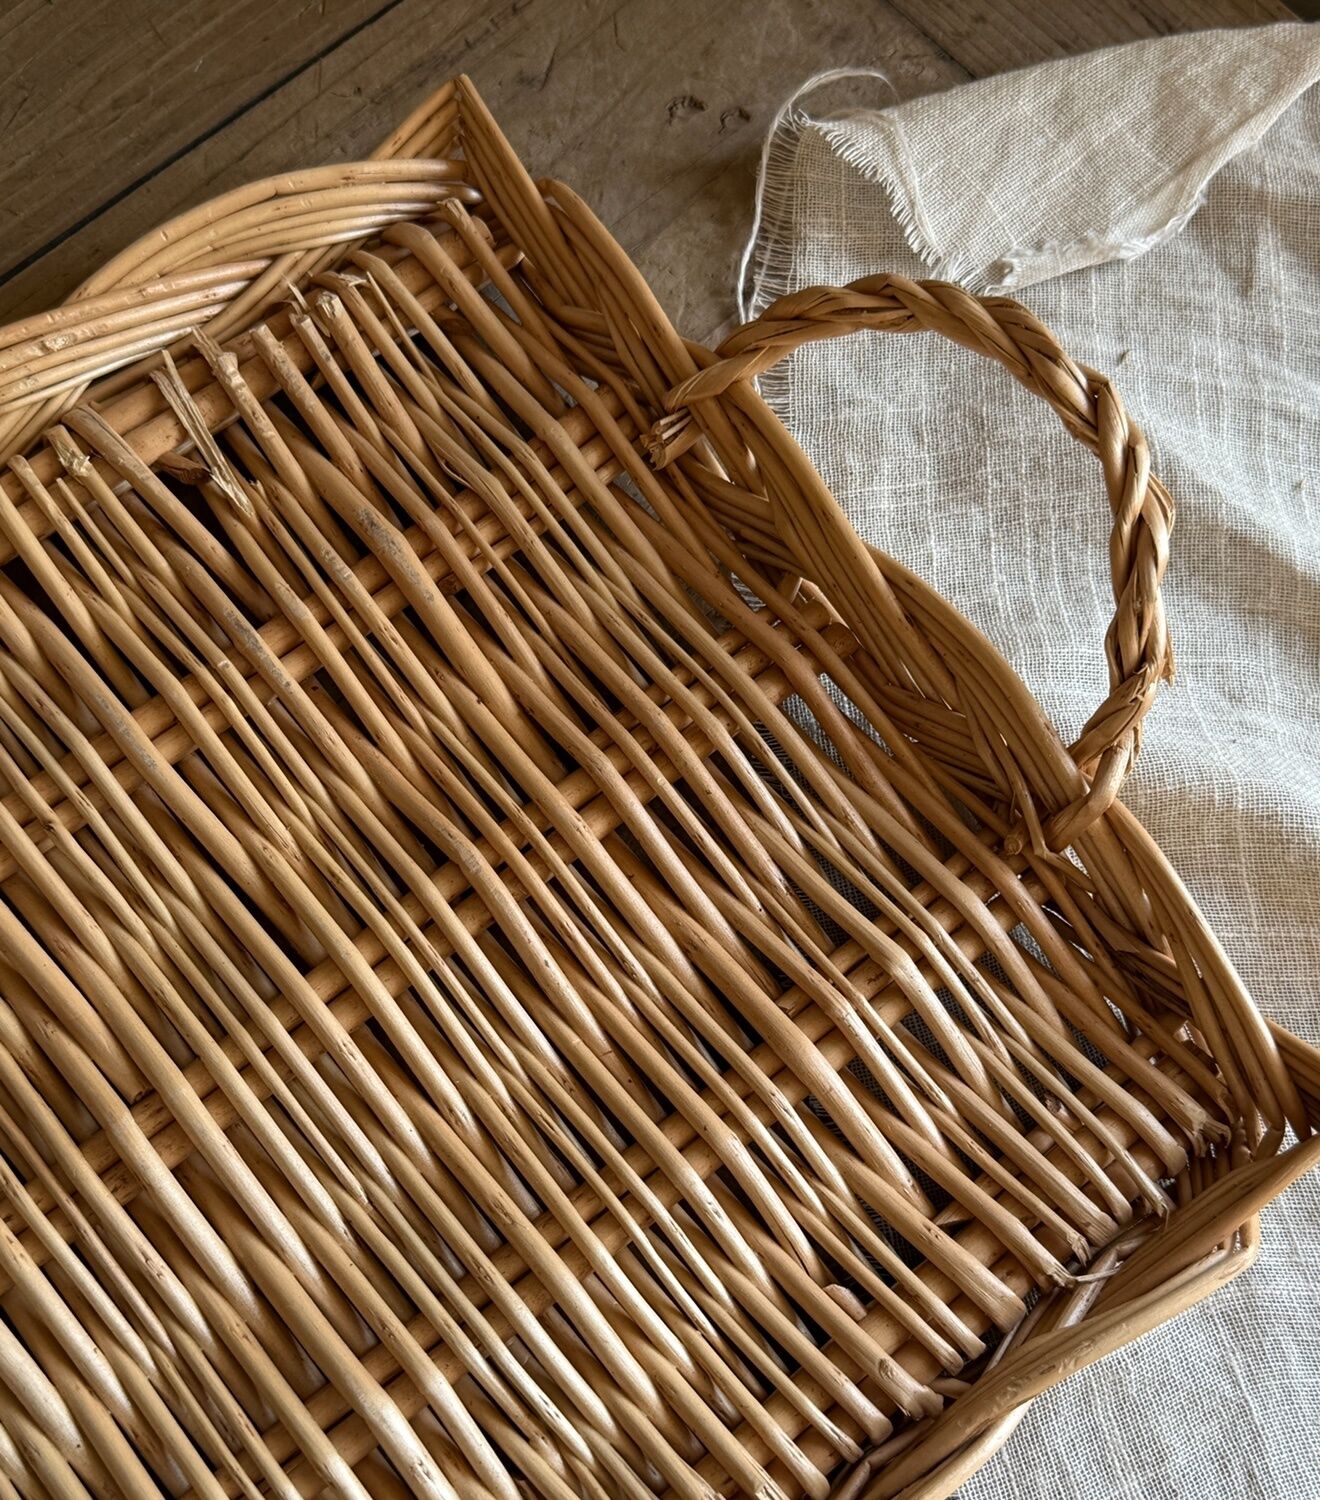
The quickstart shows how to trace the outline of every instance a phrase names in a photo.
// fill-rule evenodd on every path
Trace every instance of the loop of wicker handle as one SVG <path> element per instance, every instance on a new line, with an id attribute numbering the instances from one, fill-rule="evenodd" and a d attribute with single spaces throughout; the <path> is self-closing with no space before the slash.
<path id="1" fill-rule="evenodd" d="M 1147 441 L 1105 376 L 1071 361 L 1049 330 L 1020 303 L 1005 297 L 978 297 L 953 284 L 879 274 L 840 288 L 810 288 L 777 300 L 757 318 L 735 331 L 718 349 L 720 359 L 670 392 L 666 405 L 672 410 L 720 395 L 736 382 L 760 375 L 801 344 L 863 329 L 892 332 L 933 330 L 1002 364 L 1021 384 L 1050 404 L 1071 434 L 1093 451 L 1101 461 L 1113 518 L 1109 554 L 1116 613 L 1104 639 L 1111 689 L 1070 750 L 1092 779 L 1091 793 L 1067 812 L 1067 828 L 1056 830 L 1060 843 L 1095 819 L 1113 800 L 1139 747 L 1141 723 L 1161 682 L 1173 679 L 1173 661 L 1160 585 L 1167 563 L 1174 504 L 1150 471 Z"/>

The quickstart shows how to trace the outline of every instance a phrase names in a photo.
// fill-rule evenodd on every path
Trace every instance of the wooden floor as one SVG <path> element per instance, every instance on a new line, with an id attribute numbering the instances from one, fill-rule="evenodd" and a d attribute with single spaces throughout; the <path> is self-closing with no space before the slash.
<path id="1" fill-rule="evenodd" d="M 457 71 L 472 74 L 517 149 L 535 172 L 571 181 L 634 255 L 682 329 L 708 337 L 729 319 L 733 267 L 746 230 L 759 146 L 776 105 L 799 81 L 824 68 L 847 64 L 880 68 L 901 95 L 917 94 L 1058 55 L 1180 30 L 1295 18 L 1278 0 L 668 0 L 3 0 L 0 23 L 0 322 L 54 304 L 107 257 L 170 216 L 226 188 L 280 171 L 363 154 L 418 100 Z"/>

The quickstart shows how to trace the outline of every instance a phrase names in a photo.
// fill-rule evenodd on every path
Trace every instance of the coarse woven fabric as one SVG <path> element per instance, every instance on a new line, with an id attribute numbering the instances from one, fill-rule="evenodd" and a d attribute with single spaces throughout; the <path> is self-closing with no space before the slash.
<path id="1" fill-rule="evenodd" d="M 763 213 L 750 258 L 752 311 L 786 291 L 892 270 L 915 276 L 959 276 L 981 289 L 1012 286 L 1081 361 L 1109 373 L 1152 441 L 1156 468 L 1179 504 L 1166 591 L 1179 676 L 1155 706 L 1126 796 L 1190 886 L 1264 1011 L 1309 1040 L 1320 1041 L 1320 89 L 1320 30 L 1288 26 L 1164 39 L 1054 63 L 889 108 L 826 120 L 787 110 L 766 153 Z M 1101 642 L 1112 609 L 1106 561 L 1108 515 L 1097 463 L 996 366 L 932 337 L 855 336 L 807 346 L 763 379 L 763 390 L 814 459 L 862 534 L 914 567 L 991 635 L 1071 739 L 1107 690 Z M 1262 1260 L 1222 1294 L 1038 1400 L 1004 1451 L 960 1491 L 963 1500 L 1312 1500 L 1320 1495 L 1320 1184 L 1307 1179 L 1265 1214 Z"/>

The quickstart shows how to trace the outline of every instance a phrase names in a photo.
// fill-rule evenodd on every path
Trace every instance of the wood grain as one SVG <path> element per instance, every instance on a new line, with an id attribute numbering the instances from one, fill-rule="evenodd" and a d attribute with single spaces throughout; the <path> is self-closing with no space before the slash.
<path id="1" fill-rule="evenodd" d="M 1033 0 L 894 0 L 895 5 L 954 61 L 974 77 L 986 76 L 1046 60 L 1140 39 L 1205 28 L 1241 26 L 1297 19 L 1293 10 L 1279 0 L 1134 0 L 1067 0 L 1046 4 Z"/>
<path id="2" fill-rule="evenodd" d="M 110 205 L 28 267 L 0 283 L 0 321 L 42 308 L 61 298 L 94 266 L 158 223 L 215 192 L 277 171 L 361 154 L 439 83 L 460 70 L 471 72 L 516 146 L 536 171 L 570 180 L 633 251 L 683 325 L 706 334 L 730 314 L 731 270 L 747 225 L 760 142 L 774 110 L 789 91 L 811 72 L 846 61 L 882 68 L 906 94 L 948 86 L 967 76 L 888 3 L 855 8 L 818 0 L 736 0 L 719 8 L 694 0 L 659 5 L 656 0 L 502 0 L 456 0 L 439 8 L 433 0 L 405 0 Z"/>
<path id="3" fill-rule="evenodd" d="M 257 99 L 307 71 L 326 47 L 388 9 L 388 0 L 332 0 L 271 4 L 269 0 L 172 0 L 19 0 L 0 9 L 0 100 L 0 273 L 12 271 L 175 157 L 189 153 Z"/>
<path id="4" fill-rule="evenodd" d="M 1074 0 L 1044 6 L 1032 0 L 890 0 L 858 7 L 839 0 L 738 0 L 716 7 L 693 0 L 328 0 L 320 5 L 158 0 L 19 0 L 0 21 L 10 115 L 0 185 L 0 322 L 55 304 L 94 267 L 155 225 L 223 189 L 282 170 L 360 155 L 435 85 L 459 71 L 471 71 L 516 147 L 537 172 L 564 177 L 593 205 L 638 261 L 681 326 L 712 337 L 731 317 L 733 268 L 747 227 L 760 142 L 774 110 L 789 90 L 816 70 L 848 64 L 881 69 L 902 97 L 1061 54 L 1196 27 L 1266 22 L 1293 14 L 1278 0 Z"/>

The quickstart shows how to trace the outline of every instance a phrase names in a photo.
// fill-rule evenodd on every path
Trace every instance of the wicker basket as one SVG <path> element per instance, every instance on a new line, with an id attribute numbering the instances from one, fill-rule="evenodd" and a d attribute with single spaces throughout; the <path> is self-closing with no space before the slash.
<path id="1" fill-rule="evenodd" d="M 704 1497 L 945 1496 L 1007 1436 L 1034 1395 L 1209 1293 L 1254 1258 L 1258 1208 L 1317 1158 L 1320 1054 L 1262 1021 L 1174 873 L 1116 795 L 1170 656 L 1159 589 L 1172 513 L 1140 434 L 1103 378 L 1073 363 L 1020 305 L 888 277 L 788 298 L 712 352 L 681 340 L 618 245 L 569 188 L 528 178 L 466 80 L 443 89 L 367 162 L 291 175 L 218 200 L 134 246 L 56 311 L 0 332 L 0 780 L 0 1278 L 0 1496 Z M 916 577 L 860 541 L 749 379 L 803 341 L 850 329 L 936 330 L 1000 361 L 1097 454 L 1114 518 L 1110 696 L 1069 748 L 989 642 Z"/>

